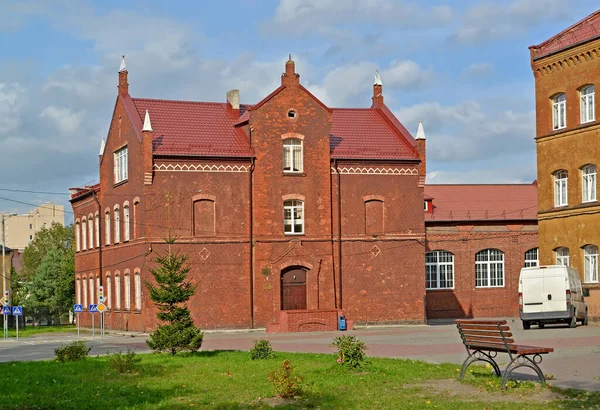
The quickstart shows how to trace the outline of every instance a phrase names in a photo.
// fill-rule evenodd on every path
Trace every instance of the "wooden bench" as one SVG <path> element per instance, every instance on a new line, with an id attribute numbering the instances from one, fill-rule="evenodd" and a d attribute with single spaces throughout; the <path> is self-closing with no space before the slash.
<path id="1" fill-rule="evenodd" d="M 489 363 L 493 368 L 497 376 L 502 376 L 501 388 L 505 390 L 506 382 L 515 370 L 521 367 L 527 367 L 535 371 L 541 383 L 545 383 L 545 377 L 539 366 L 542 360 L 542 355 L 553 352 L 553 348 L 529 346 L 515 344 L 512 334 L 506 320 L 456 320 L 455 322 L 467 352 L 468 356 L 461 368 L 460 377 L 463 378 L 468 367 L 477 360 Z M 498 353 L 508 353 L 510 360 L 502 375 L 498 364 L 494 360 Z"/>

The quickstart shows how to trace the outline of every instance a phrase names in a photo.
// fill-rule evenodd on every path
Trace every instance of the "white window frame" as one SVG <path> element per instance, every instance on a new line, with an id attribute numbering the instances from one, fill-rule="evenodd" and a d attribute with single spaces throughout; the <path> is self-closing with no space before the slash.
<path id="1" fill-rule="evenodd" d="M 112 308 L 112 287 L 111 289 L 112 283 L 112 278 L 109 274 L 106 277 L 106 296 L 107 308 L 110 309 Z"/>
<path id="2" fill-rule="evenodd" d="M 93 275 L 92 277 L 91 275 L 88 279 L 90 295 L 90 304 L 94 304 L 95 298 L 94 279 Z"/>
<path id="3" fill-rule="evenodd" d="M 135 309 L 136 311 L 140 311 L 142 307 L 141 288 L 141 276 L 140 272 L 136 272 L 134 273 L 134 277 L 135 283 L 134 281 L 135 297 Z"/>
<path id="4" fill-rule="evenodd" d="M 555 250 L 556 258 L 556 264 L 559 265 L 570 266 L 570 253 L 569 248 L 565 247 L 560 247 Z"/>
<path id="5" fill-rule="evenodd" d="M 81 250 L 81 238 L 80 227 L 80 223 L 78 220 L 75 224 L 75 238 L 76 248 L 76 252 L 80 252 Z"/>
<path id="6" fill-rule="evenodd" d="M 128 180 L 128 148 L 129 147 L 125 146 L 114 152 L 114 172 L 115 184 Z"/>
<path id="7" fill-rule="evenodd" d="M 84 251 L 87 249 L 87 222 L 86 218 L 83 218 L 81 222 L 81 233 L 82 243 L 81 250 Z"/>
<path id="8" fill-rule="evenodd" d="M 505 287 L 505 275 L 504 252 L 497 249 L 485 249 L 475 254 L 476 288 L 498 288 Z M 493 277 L 493 270 L 497 273 L 500 271 L 496 277 Z M 496 283 L 492 284 L 495 279 Z"/>
<path id="9" fill-rule="evenodd" d="M 442 251 L 434 251 L 425 253 L 426 267 L 426 290 L 449 289 L 454 289 L 454 256 L 451 252 L 440 250 Z M 444 281 L 442 278 L 444 275 Z"/>
<path id="10" fill-rule="evenodd" d="M 114 209 L 114 243 L 116 244 L 120 242 L 120 210 L 118 207 Z"/>
<path id="11" fill-rule="evenodd" d="M 562 93 L 557 95 L 552 98 L 552 112 L 553 126 L 553 130 L 557 130 L 561 129 L 566 128 L 566 93 Z"/>
<path id="12" fill-rule="evenodd" d="M 94 219 L 92 215 L 91 214 L 88 218 L 88 236 L 89 240 L 88 244 L 89 244 L 88 248 L 91 250 L 94 246 Z"/>
<path id="13" fill-rule="evenodd" d="M 130 240 L 130 212 L 129 205 L 128 207 L 127 205 L 123 207 L 124 223 L 124 242 L 126 242 Z"/>
<path id="14" fill-rule="evenodd" d="M 100 247 L 100 215 L 98 214 L 96 214 L 94 220 L 95 218 L 95 235 L 96 247 Z"/>
<path id="15" fill-rule="evenodd" d="M 587 245 L 583 247 L 584 255 L 584 283 L 599 283 L 598 274 L 598 247 L 595 245 Z"/>
<path id="16" fill-rule="evenodd" d="M 303 173 L 303 141 L 299 139 L 295 138 L 288 138 L 283 141 L 283 147 L 282 164 L 284 173 Z"/>
<path id="17" fill-rule="evenodd" d="M 305 218 L 304 209 L 304 201 L 298 200 L 289 200 L 284 202 L 284 235 L 303 235 L 305 230 L 304 225 Z M 300 229 L 297 231 L 297 225 L 300 225 Z"/>
<path id="18" fill-rule="evenodd" d="M 105 245 L 110 245 L 111 241 L 111 220 L 110 211 L 109 211 L 105 213 Z"/>
<path id="19" fill-rule="evenodd" d="M 124 280 L 125 301 L 125 310 L 129 311 L 131 307 L 131 288 L 130 275 L 129 273 L 125 273 Z"/>
<path id="20" fill-rule="evenodd" d="M 588 164 L 582 168 L 582 202 L 593 202 L 597 200 L 597 170 L 595 164 Z"/>
<path id="21" fill-rule="evenodd" d="M 539 248 L 533 248 L 525 252 L 524 259 L 524 267 L 535 267 L 539 266 Z"/>
<path id="22" fill-rule="evenodd" d="M 76 281 L 77 285 L 76 286 L 77 295 L 76 298 L 77 304 L 81 304 L 82 295 L 81 294 L 82 290 L 81 285 L 81 278 L 77 278 Z"/>
<path id="23" fill-rule="evenodd" d="M 568 174 L 566 170 L 560 170 L 553 173 L 554 179 L 554 203 L 555 207 L 566 206 L 568 205 Z"/>
<path id="24" fill-rule="evenodd" d="M 115 280 L 115 306 L 116 310 L 120 310 L 121 308 L 121 290 L 120 275 L 116 274 L 114 278 Z"/>
<path id="25" fill-rule="evenodd" d="M 589 85 L 580 89 L 580 116 L 581 124 L 583 124 L 595 121 L 595 85 Z"/>
<path id="26" fill-rule="evenodd" d="M 83 276 L 82 281 L 83 301 L 83 308 L 87 310 L 89 306 L 88 303 L 88 289 L 87 278 Z"/>

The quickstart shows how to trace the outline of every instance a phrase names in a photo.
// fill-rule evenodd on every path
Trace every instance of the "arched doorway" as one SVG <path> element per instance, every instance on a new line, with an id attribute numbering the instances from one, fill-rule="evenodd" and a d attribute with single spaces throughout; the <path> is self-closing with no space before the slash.
<path id="1" fill-rule="evenodd" d="M 298 267 L 293 267 L 282 271 L 281 276 L 281 310 L 304 310 L 307 308 L 306 287 L 306 270 Z"/>

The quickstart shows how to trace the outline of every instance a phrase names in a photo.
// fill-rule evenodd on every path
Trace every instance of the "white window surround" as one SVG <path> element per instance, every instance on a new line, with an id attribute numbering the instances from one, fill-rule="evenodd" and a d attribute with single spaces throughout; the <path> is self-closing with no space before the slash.
<path id="1" fill-rule="evenodd" d="M 87 249 L 87 225 L 86 220 L 87 219 L 83 218 L 81 224 L 81 233 L 82 243 L 81 250 L 84 251 Z"/>
<path id="2" fill-rule="evenodd" d="M 452 253 L 445 251 L 432 251 L 425 254 L 426 268 L 426 290 L 443 289 L 454 289 L 454 256 Z"/>
<path id="3" fill-rule="evenodd" d="M 128 180 L 128 150 L 127 146 L 126 146 L 114 152 L 114 183 L 116 184 Z"/>
<path id="4" fill-rule="evenodd" d="M 101 215 L 97 214 L 95 216 L 95 243 L 96 247 L 100 247 L 100 216 Z"/>
<path id="5" fill-rule="evenodd" d="M 77 278 L 76 283 L 77 281 L 76 290 L 76 294 L 77 292 L 76 298 L 76 302 L 77 304 L 81 304 L 81 291 L 82 293 L 81 284 L 81 278 Z"/>
<path id="6" fill-rule="evenodd" d="M 581 171 L 582 173 L 582 202 L 593 202 L 597 200 L 597 170 L 595 165 L 590 164 L 583 167 Z"/>
<path id="7" fill-rule="evenodd" d="M 125 206 L 123 207 L 124 225 L 124 242 L 126 242 L 130 240 L 130 211 L 129 206 Z"/>
<path id="8" fill-rule="evenodd" d="M 556 258 L 556 263 L 557 265 L 561 265 L 570 266 L 570 253 L 569 248 L 564 247 L 560 247 L 555 250 Z"/>
<path id="9" fill-rule="evenodd" d="M 141 277 L 139 272 L 136 272 L 134 276 L 135 280 L 134 286 L 135 288 L 135 310 L 140 311 L 142 306 L 141 289 Z"/>
<path id="10" fill-rule="evenodd" d="M 131 304 L 131 289 L 130 276 L 127 272 L 124 277 L 125 279 L 124 289 L 125 295 L 125 310 L 130 310 Z"/>
<path id="11" fill-rule="evenodd" d="M 94 278 L 91 276 L 88 278 L 89 282 L 90 300 L 90 304 L 94 304 L 95 298 L 94 282 Z"/>
<path id="12" fill-rule="evenodd" d="M 80 223 L 78 220 L 75 224 L 75 236 L 76 252 L 80 252 L 81 250 L 81 240 L 80 227 Z"/>
<path id="13" fill-rule="evenodd" d="M 568 206 L 568 175 L 567 171 L 563 170 L 559 170 L 553 174 L 554 178 L 554 203 L 555 207 L 564 206 Z"/>
<path id="14" fill-rule="evenodd" d="M 580 89 L 580 120 L 581 124 L 583 124 L 595 121 L 595 89 L 594 85 L 589 85 Z"/>
<path id="15" fill-rule="evenodd" d="M 479 252 L 475 255 L 476 279 L 476 288 L 491 288 L 504 287 L 505 278 L 504 267 L 504 254 L 502 251 L 495 249 L 486 249 Z"/>
<path id="16" fill-rule="evenodd" d="M 110 245 L 111 241 L 111 220 L 110 211 L 105 212 L 105 245 Z"/>
<path id="17" fill-rule="evenodd" d="M 583 248 L 584 252 L 584 283 L 599 283 L 598 274 L 598 247 L 595 245 L 587 245 Z"/>
<path id="18" fill-rule="evenodd" d="M 112 287 L 111 289 L 112 283 L 112 279 L 110 275 L 107 275 L 106 280 L 106 298 L 107 308 L 110 309 L 112 308 Z"/>
<path id="19" fill-rule="evenodd" d="M 303 172 L 303 141 L 299 139 L 295 138 L 289 138 L 284 140 L 283 141 L 283 171 L 287 173 L 299 173 Z"/>
<path id="20" fill-rule="evenodd" d="M 284 202 L 284 233 L 287 235 L 299 235 L 304 234 L 304 202 L 299 200 L 289 200 Z"/>
<path id="21" fill-rule="evenodd" d="M 120 310 L 121 308 L 121 290 L 120 275 L 115 275 L 114 279 L 115 281 L 115 306 L 116 310 Z"/>
<path id="22" fill-rule="evenodd" d="M 84 276 L 82 280 L 83 301 L 83 307 L 84 309 L 88 309 L 88 297 L 87 286 L 88 288 L 87 281 L 87 280 Z"/>
<path id="23" fill-rule="evenodd" d="M 88 218 L 88 232 L 89 244 L 88 248 L 91 250 L 94 246 L 94 228 L 93 223 L 94 225 L 94 219 L 92 215 L 91 214 Z"/>
<path id="24" fill-rule="evenodd" d="M 566 94 L 562 93 L 557 95 L 552 98 L 552 108 L 553 126 L 553 130 L 556 130 L 566 128 Z"/>
<path id="25" fill-rule="evenodd" d="M 118 207 L 117 206 L 114 210 L 114 243 L 116 244 L 120 242 L 120 211 Z"/>
<path id="26" fill-rule="evenodd" d="M 539 266 L 539 250 L 538 248 L 534 248 L 529 250 L 525 253 L 524 266 L 525 267 L 535 267 Z"/>

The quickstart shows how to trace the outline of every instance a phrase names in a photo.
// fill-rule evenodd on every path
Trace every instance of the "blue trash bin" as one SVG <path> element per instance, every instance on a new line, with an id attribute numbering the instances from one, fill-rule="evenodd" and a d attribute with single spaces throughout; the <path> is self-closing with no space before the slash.
<path id="1" fill-rule="evenodd" d="M 346 317 L 344 316 L 339 316 L 338 319 L 338 330 L 343 331 L 347 330 L 346 329 Z"/>

